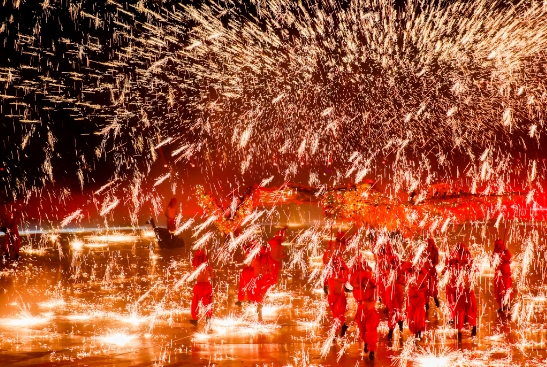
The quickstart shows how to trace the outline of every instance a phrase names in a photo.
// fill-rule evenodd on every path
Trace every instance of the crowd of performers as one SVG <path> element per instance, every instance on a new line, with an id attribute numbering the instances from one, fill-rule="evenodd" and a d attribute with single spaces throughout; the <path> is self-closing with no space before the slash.
<path id="1" fill-rule="evenodd" d="M 347 293 L 352 293 L 357 305 L 354 321 L 358 327 L 360 336 L 364 344 L 364 352 L 369 354 L 369 359 L 374 359 L 377 345 L 380 316 L 377 307 L 379 302 L 384 304 L 388 314 L 388 340 L 392 340 L 397 327 L 402 334 L 405 322 L 411 334 L 420 339 L 425 330 L 427 313 L 431 298 L 435 307 L 440 307 L 438 288 L 439 274 L 448 278 L 445 290 L 450 322 L 457 330 L 457 338 L 461 341 L 464 325 L 469 324 L 473 338 L 477 333 L 477 303 L 473 282 L 475 269 L 470 251 L 464 243 L 458 243 L 449 253 L 439 273 L 439 251 L 433 238 L 429 238 L 422 252 L 411 260 L 401 259 L 388 240 L 374 245 L 376 266 L 374 270 L 359 253 L 349 269 L 345 261 L 347 242 L 344 232 L 339 232 L 337 236 L 329 242 L 323 255 L 324 271 L 324 289 L 333 320 L 333 328 L 340 337 L 344 337 L 348 328 L 346 321 L 347 303 Z M 241 306 L 243 302 L 249 302 L 257 305 L 257 312 L 261 313 L 264 298 L 269 289 L 278 282 L 284 253 L 282 244 L 285 238 L 285 229 L 281 229 L 265 244 L 258 246 L 252 242 L 244 246 L 245 258 L 240 276 L 237 305 Z M 495 272 L 493 280 L 495 297 L 499 305 L 498 313 L 508 310 L 514 295 L 511 277 L 511 255 L 503 240 L 497 239 L 491 258 L 491 264 Z M 192 264 L 198 275 L 191 307 L 192 323 L 197 324 L 200 312 L 209 320 L 212 314 L 212 289 L 210 281 L 212 273 L 204 251 L 197 249 Z"/>
<path id="2" fill-rule="evenodd" d="M 261 314 L 264 298 L 269 289 L 278 282 L 282 266 L 282 261 L 285 256 L 282 244 L 285 238 L 285 227 L 276 233 L 274 237 L 270 239 L 268 243 L 258 246 L 254 242 L 250 242 L 243 246 L 245 258 L 240 276 L 236 305 L 241 307 L 244 302 L 257 304 L 257 313 Z M 210 280 L 214 275 L 207 261 L 207 256 L 203 250 L 196 250 L 192 261 L 192 265 L 197 274 L 197 281 L 193 290 L 193 297 L 191 305 L 191 323 L 197 325 L 200 313 L 205 314 L 206 321 L 210 320 L 212 313 L 212 288 Z"/>

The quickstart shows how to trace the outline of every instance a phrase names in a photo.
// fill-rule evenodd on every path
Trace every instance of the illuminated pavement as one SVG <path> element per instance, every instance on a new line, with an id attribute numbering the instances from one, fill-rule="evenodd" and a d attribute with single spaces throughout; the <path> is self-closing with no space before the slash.
<path id="1" fill-rule="evenodd" d="M 479 299 L 480 324 L 478 338 L 471 339 L 469 330 L 465 331 L 463 342 L 458 346 L 453 330 L 444 326 L 444 315 L 432 305 L 428 315 L 428 330 L 423 341 L 413 342 L 406 327 L 402 340 L 397 335 L 393 343 L 386 342 L 386 315 L 381 307 L 380 340 L 375 362 L 371 362 L 362 353 L 363 343 L 357 340 L 356 326 L 351 323 L 347 338 L 328 346 L 329 315 L 322 291 L 307 284 L 307 278 L 300 271 L 284 272 L 281 285 L 267 298 L 261 322 L 252 306 L 241 309 L 234 305 L 238 270 L 236 257 L 234 263 L 216 270 L 215 293 L 215 316 L 210 330 L 206 331 L 203 321 L 197 328 L 188 323 L 193 282 L 180 281 L 191 272 L 188 250 L 167 250 L 158 248 L 150 237 L 132 236 L 127 231 L 124 236 L 113 238 L 77 236 L 82 243 L 70 246 L 66 234 L 55 242 L 40 236 L 31 237 L 33 251 L 23 253 L 23 259 L 16 267 L 11 264 L 0 265 L 0 331 L 1 341 L 0 366 L 46 366 L 67 365 L 90 366 L 166 366 L 170 365 L 199 366 L 236 366 L 377 365 L 440 366 L 459 365 L 466 366 L 547 365 L 545 346 L 547 332 L 544 316 L 545 298 L 537 296 L 543 285 L 541 271 L 544 258 L 531 268 L 538 272 L 527 278 L 529 293 L 518 313 L 518 322 L 511 322 L 494 312 L 497 308 L 490 293 L 492 274 L 485 270 L 481 272 Z M 348 295 L 349 304 L 348 321 L 352 321 L 355 308 L 352 296 Z M 510 248 L 518 258 L 513 267 L 518 267 L 519 249 Z"/>

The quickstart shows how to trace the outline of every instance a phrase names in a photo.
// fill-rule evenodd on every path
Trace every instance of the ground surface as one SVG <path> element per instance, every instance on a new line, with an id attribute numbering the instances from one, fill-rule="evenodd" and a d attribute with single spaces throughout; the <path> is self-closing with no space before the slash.
<path id="1" fill-rule="evenodd" d="M 406 327 L 402 337 L 398 333 L 392 343 L 386 340 L 386 315 L 378 305 L 381 314 L 380 339 L 375 361 L 371 362 L 362 352 L 363 344 L 358 338 L 355 324 L 351 323 L 347 337 L 329 346 L 329 315 L 321 288 L 308 282 L 310 273 L 303 274 L 301 270 L 286 270 L 279 285 L 268 297 L 260 320 L 252 305 L 241 308 L 234 305 L 241 259 L 216 268 L 215 293 L 215 314 L 209 331 L 202 320 L 196 328 L 188 322 L 193 282 L 183 281 L 191 272 L 188 249 L 160 249 L 153 238 L 127 232 L 116 238 L 98 237 L 90 237 L 90 233 L 64 235 L 54 241 L 38 236 L 23 238 L 27 248 L 20 261 L 0 264 L 0 366 L 7 366 L 213 366 L 299 366 L 312 365 L 333 366 L 377 365 L 440 366 L 458 365 L 467 366 L 546 365 L 544 307 L 546 299 L 540 295 L 543 284 L 540 268 L 529 288 L 531 296 L 521 304 L 519 323 L 511 321 L 509 315 L 498 314 L 496 305 L 491 293 L 492 274 L 486 270 L 481 274 L 476 288 L 481 316 L 478 337 L 473 339 L 466 329 L 462 343 L 456 343 L 454 330 L 447 326 L 443 307 L 436 309 L 432 301 L 428 316 L 427 332 L 422 340 L 414 341 Z M 348 321 L 352 322 L 355 308 L 352 296 L 348 295 L 349 304 Z M 318 259 L 307 259 L 310 272 L 317 268 Z M 82 241 L 82 247 L 69 245 L 78 239 Z M 518 255 L 522 248 L 513 245 L 512 251 Z"/>

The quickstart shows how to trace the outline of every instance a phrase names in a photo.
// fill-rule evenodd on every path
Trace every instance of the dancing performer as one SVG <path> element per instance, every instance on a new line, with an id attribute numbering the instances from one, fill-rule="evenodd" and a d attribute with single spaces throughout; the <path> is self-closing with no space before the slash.
<path id="1" fill-rule="evenodd" d="M 356 264 L 351 269 L 350 283 L 353 288 L 353 295 L 358 305 L 354 320 L 357 324 L 360 332 L 360 336 L 364 343 L 364 352 L 366 353 L 370 351 L 369 355 L 369 359 L 374 359 L 378 337 L 379 314 L 375 307 L 377 286 L 372 270 L 359 254 Z"/>
<path id="2" fill-rule="evenodd" d="M 448 281 L 445 289 L 447 306 L 448 306 L 450 317 L 449 323 L 454 323 L 455 308 L 456 302 L 456 296 L 457 282 L 459 277 L 460 269 L 469 264 L 471 257 L 468 248 L 462 243 L 458 243 L 454 249 L 448 255 L 445 262 L 445 266 L 442 272 L 442 276 L 448 272 Z"/>
<path id="3" fill-rule="evenodd" d="M 3 228 L 5 231 L 3 246 L 4 250 L 4 259 L 9 261 L 10 257 L 10 245 L 13 250 L 15 260 L 19 260 L 20 241 L 20 237 L 18 227 L 21 219 L 20 214 L 17 209 L 13 208 L 7 213 L 7 217 L 4 224 L 5 228 Z"/>
<path id="4" fill-rule="evenodd" d="M 272 272 L 272 261 L 269 248 L 265 245 L 262 245 L 258 254 L 254 258 L 252 263 L 254 270 L 254 278 L 257 285 L 251 293 L 253 302 L 257 304 L 257 311 L 260 315 L 263 307 L 263 299 L 273 283 L 274 276 Z"/>
<path id="5" fill-rule="evenodd" d="M 461 340 L 461 331 L 466 320 L 472 327 L 472 336 L 476 335 L 477 308 L 476 303 L 476 297 L 472 285 L 473 260 L 470 251 L 464 243 L 458 243 L 447 259 L 447 265 L 442 273 L 449 271 L 449 280 L 446 287 L 446 297 L 451 317 L 450 323 L 454 323 L 458 331 L 458 339 Z"/>
<path id="6" fill-rule="evenodd" d="M 347 241 L 345 237 L 345 233 L 341 231 L 338 231 L 334 242 L 331 237 L 322 258 L 326 270 L 333 257 L 338 255 L 342 256 L 346 249 Z M 328 295 L 328 274 L 324 281 L 323 288 L 325 294 Z"/>
<path id="7" fill-rule="evenodd" d="M 441 305 L 438 298 L 438 279 L 436 267 L 439 262 L 439 253 L 438 248 L 435 243 L 434 239 L 430 237 L 427 241 L 427 247 L 425 252 L 426 260 L 424 265 L 427 271 L 428 275 L 427 284 L 428 282 L 428 289 L 426 293 L 425 297 L 426 311 L 429 307 L 429 297 L 433 298 L 434 301 L 437 308 Z"/>
<path id="8" fill-rule="evenodd" d="M 212 303 L 213 294 L 212 293 L 212 287 L 210 279 L 214 277 L 211 267 L 208 263 L 206 254 L 203 250 L 199 249 L 195 253 L 192 263 L 193 268 L 197 271 L 197 281 L 193 289 L 193 297 L 191 305 L 191 315 L 192 319 L 190 321 L 192 324 L 197 326 L 200 312 L 200 303 L 205 315 L 207 322 L 209 322 L 213 312 Z"/>
<path id="9" fill-rule="evenodd" d="M 393 337 L 393 332 L 396 324 L 398 324 L 401 333 L 403 330 L 403 313 L 404 291 L 404 287 L 407 281 L 407 274 L 410 270 L 412 266 L 410 262 L 406 261 L 401 261 L 397 254 L 393 252 L 389 260 L 389 264 L 391 271 L 389 277 L 389 282 L 385 290 L 386 304 L 389 310 L 388 323 L 389 330 L 388 337 L 390 341 Z"/>
<path id="10" fill-rule="evenodd" d="M 282 244 L 285 238 L 286 226 L 278 231 L 272 239 L 270 239 L 268 243 L 270 247 L 271 262 L 272 274 L 272 286 L 277 284 L 282 266 L 282 261 L 285 257 L 283 245 Z"/>
<path id="11" fill-rule="evenodd" d="M 426 265 L 419 264 L 413 268 L 413 275 L 409 281 L 407 293 L 407 321 L 410 332 L 415 335 L 416 338 L 420 339 L 423 331 L 425 331 L 426 311 L 426 295 L 428 292 L 429 286 L 428 281 L 429 275 L 429 271 Z"/>
<path id="12" fill-rule="evenodd" d="M 252 261 L 249 259 L 250 253 L 254 247 L 254 243 L 246 243 L 243 247 L 244 254 L 245 258 L 244 265 L 240 277 L 239 287 L 238 294 L 238 301 L 234 302 L 237 306 L 241 306 L 243 302 L 251 302 L 254 298 L 253 296 L 256 291 L 256 283 L 254 267 L 252 265 Z"/>
<path id="13" fill-rule="evenodd" d="M 462 329 L 466 321 L 472 327 L 471 335 L 472 337 L 476 336 L 477 330 L 477 311 L 476 296 L 472 284 L 473 271 L 471 267 L 466 268 L 461 270 L 456 288 L 456 301 L 454 315 L 455 325 L 458 331 L 458 340 L 462 340 Z"/>
<path id="14" fill-rule="evenodd" d="M 340 337 L 344 337 L 348 327 L 345 323 L 345 315 L 347 304 L 347 300 L 344 288 L 345 283 L 348 281 L 349 274 L 349 270 L 347 266 L 340 255 L 336 254 L 331 259 L 331 260 L 327 266 L 329 267 L 328 272 L 329 275 L 327 279 L 328 289 L 328 303 L 333 315 L 333 321 L 336 326 L 336 330 L 341 327 Z"/>
<path id="15" fill-rule="evenodd" d="M 500 307 L 497 312 L 502 312 L 509 309 L 514 295 L 513 294 L 511 274 L 511 269 L 510 265 L 512 260 L 512 256 L 503 240 L 498 239 L 495 241 L 494 250 L 491 259 L 491 265 L 495 272 L 493 281 L 495 297 Z"/>
<path id="16" fill-rule="evenodd" d="M 171 198 L 168 205 L 166 209 L 165 215 L 167 219 L 167 228 L 169 232 L 169 233 L 173 234 L 176 230 L 176 217 L 178 213 L 177 212 L 177 202 L 176 198 Z"/>
<path id="17" fill-rule="evenodd" d="M 388 241 L 376 246 L 378 247 L 375 254 L 376 266 L 376 272 L 377 290 L 378 296 L 382 303 L 387 306 L 386 299 L 387 299 L 385 290 L 386 290 L 388 279 L 390 273 L 389 260 L 393 253 L 393 250 L 390 242 Z M 389 308 L 385 310 L 389 312 Z"/>

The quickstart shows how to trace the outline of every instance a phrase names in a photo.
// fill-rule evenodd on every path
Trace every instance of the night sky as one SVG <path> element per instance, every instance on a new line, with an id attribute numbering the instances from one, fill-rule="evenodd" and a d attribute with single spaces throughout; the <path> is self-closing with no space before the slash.
<path id="1" fill-rule="evenodd" d="M 530 12 L 531 1 L 515 8 L 504 2 L 485 2 L 492 19 L 500 19 L 495 30 L 478 8 L 460 6 L 458 2 L 446 2 L 421 8 L 407 8 L 403 1 L 389 7 L 370 2 L 306 2 L 300 7 L 294 3 L 225 2 L 220 3 L 153 1 L 125 2 L 5 1 L 0 11 L 0 70 L 1 182 L 5 200 L 42 197 L 45 190 L 57 197 L 67 190 L 91 202 L 102 202 L 107 199 L 92 194 L 105 185 L 110 185 L 99 194 L 127 200 L 137 188 L 144 198 L 176 196 L 191 201 L 197 183 L 226 200 L 269 177 L 271 187 L 289 181 L 312 186 L 343 185 L 367 178 L 377 182 L 380 189 L 388 191 L 398 177 L 408 177 L 397 189 L 405 191 L 413 180 L 422 188 L 432 183 L 447 182 L 470 187 L 474 181 L 482 189 L 503 177 L 513 191 L 530 189 L 530 169 L 535 163 L 538 186 L 544 179 L 544 147 L 545 79 L 545 21 L 531 15 L 527 27 L 515 27 L 516 15 Z M 432 13 L 428 25 L 418 20 Z M 486 174 L 481 174 L 484 160 L 489 161 Z"/>

